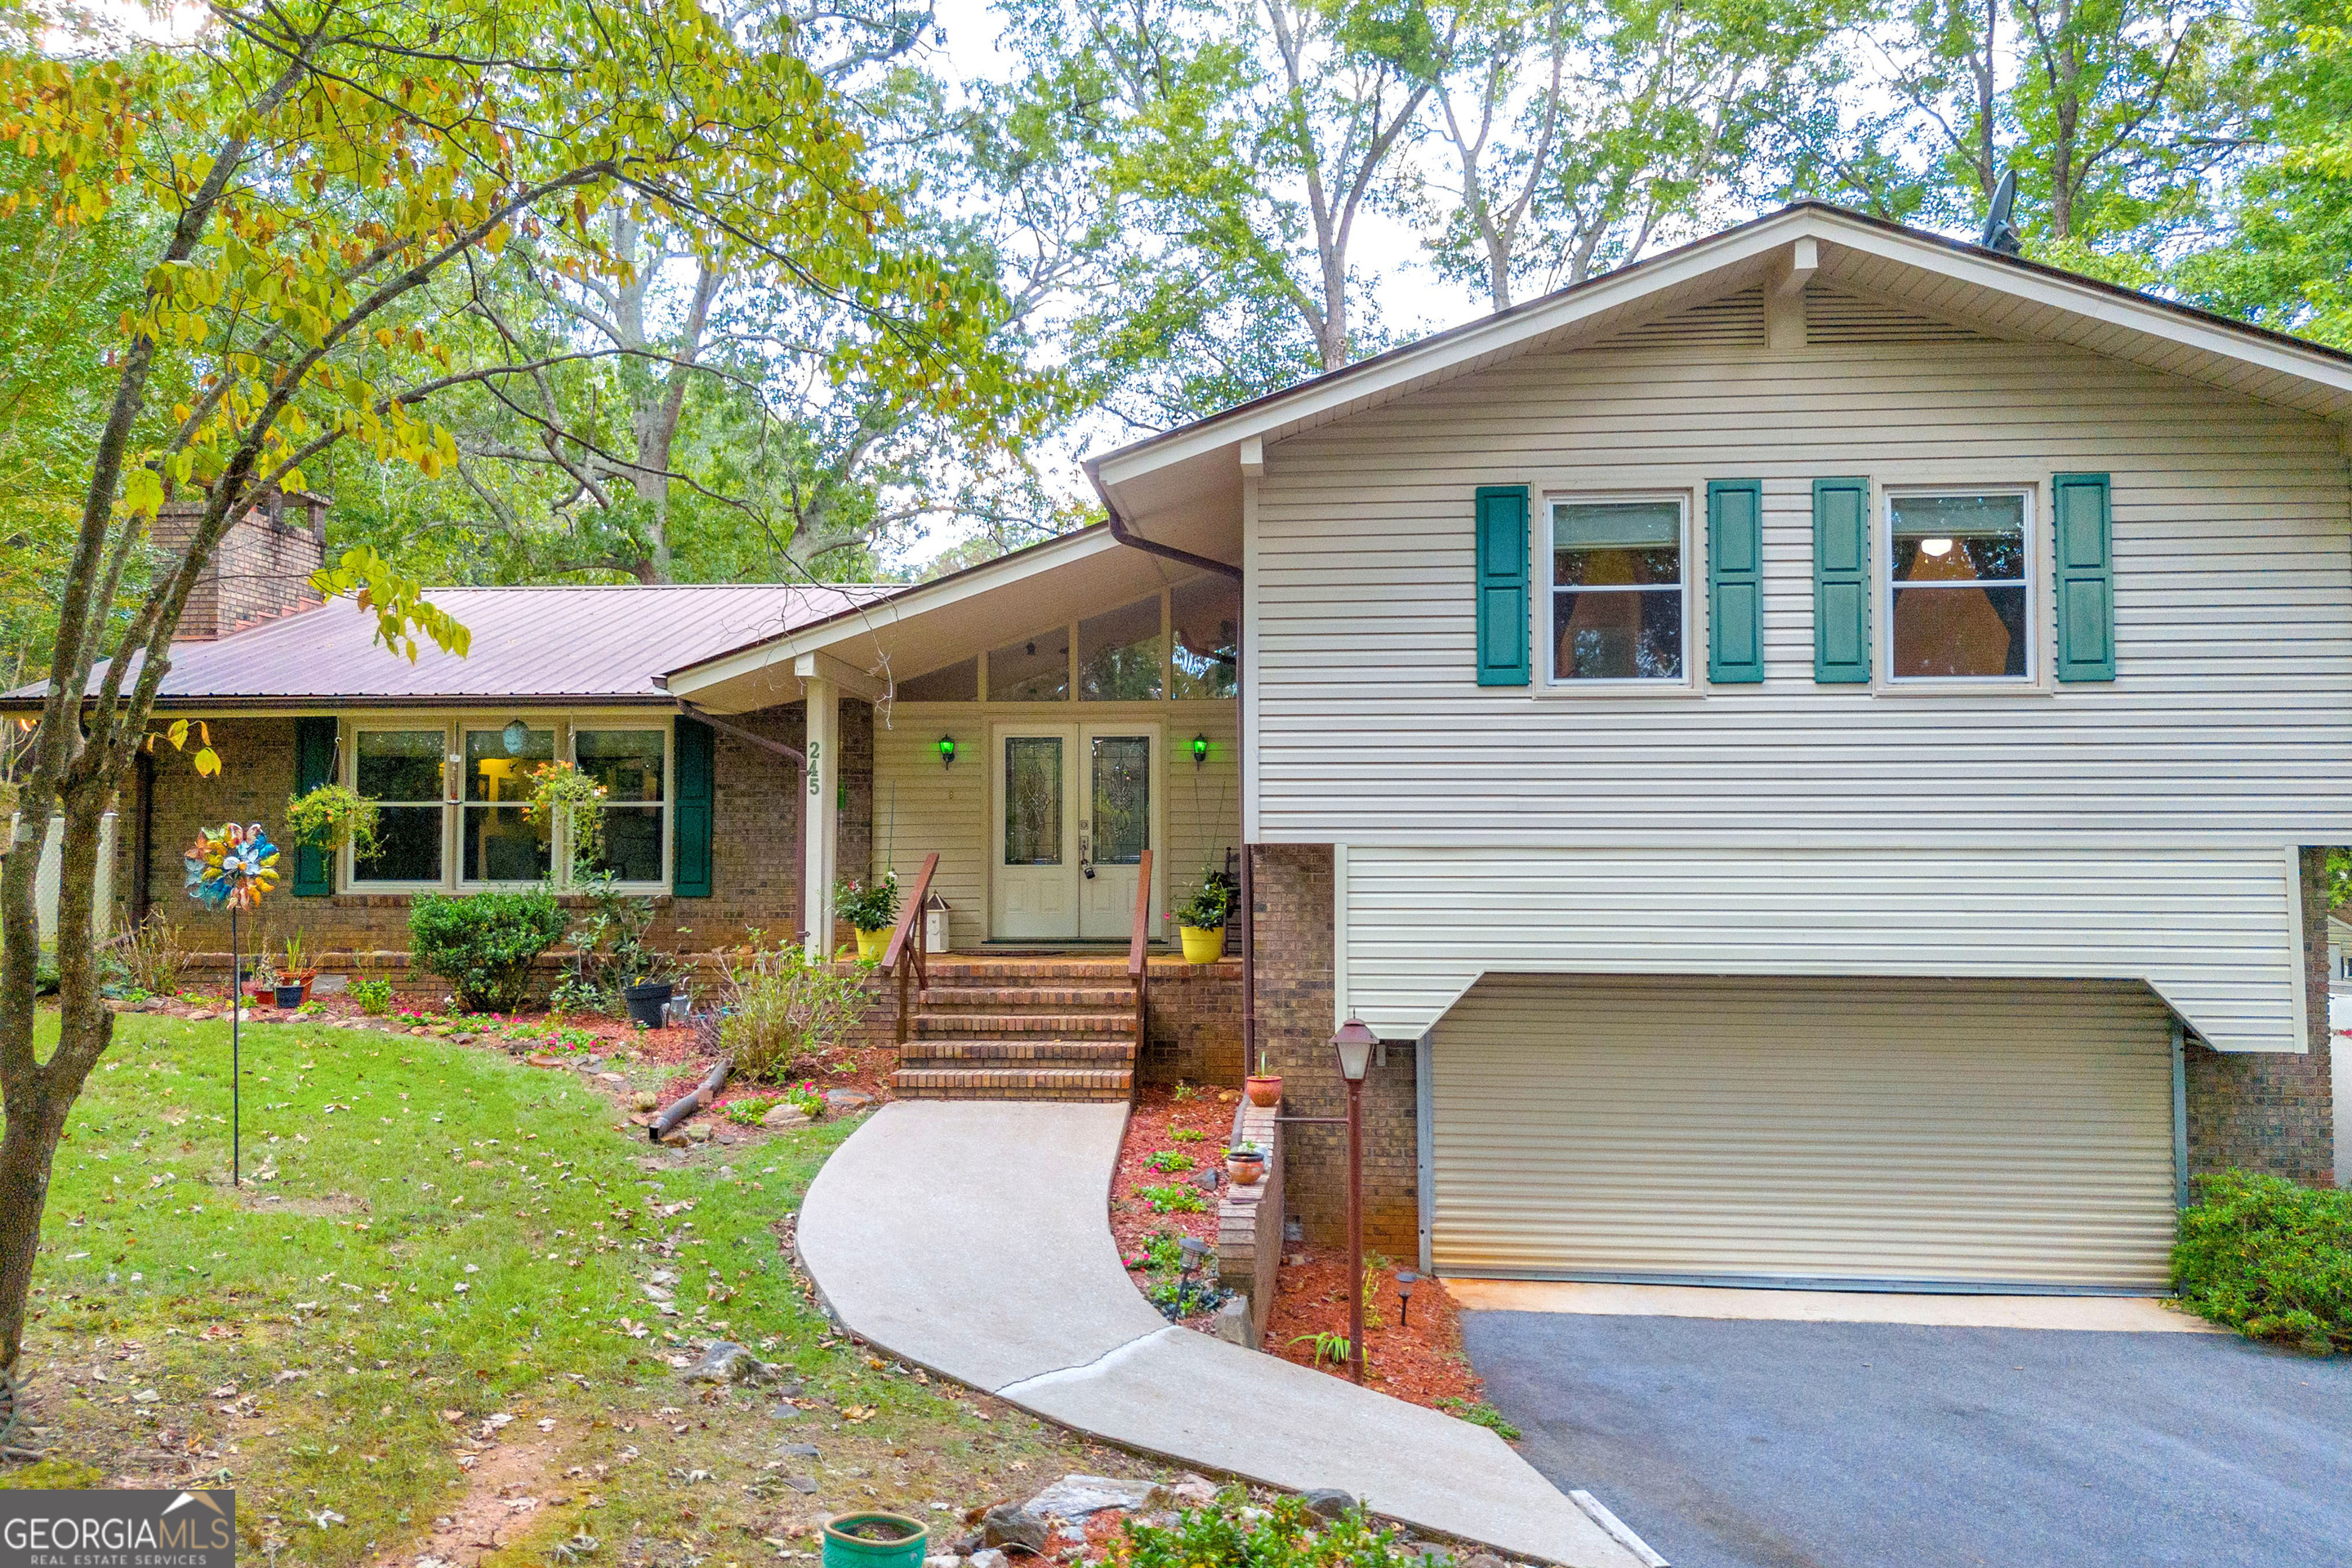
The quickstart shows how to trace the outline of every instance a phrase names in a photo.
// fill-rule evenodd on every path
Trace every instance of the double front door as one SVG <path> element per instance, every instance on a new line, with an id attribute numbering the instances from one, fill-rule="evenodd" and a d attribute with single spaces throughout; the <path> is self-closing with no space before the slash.
<path id="1" fill-rule="evenodd" d="M 1158 803 L 1154 795 L 1161 734 L 1156 724 L 1103 722 L 1003 725 L 993 736 L 992 937 L 997 940 L 1123 940 L 1129 937 L 1144 850 L 1157 847 Z M 1155 935 L 1160 921 L 1155 905 L 1150 919 Z"/>

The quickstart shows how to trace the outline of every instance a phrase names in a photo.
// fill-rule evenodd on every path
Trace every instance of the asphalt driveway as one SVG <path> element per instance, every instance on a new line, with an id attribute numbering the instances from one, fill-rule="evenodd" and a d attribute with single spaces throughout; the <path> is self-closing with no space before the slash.
<path id="1" fill-rule="evenodd" d="M 1677 1568 L 2337 1568 L 2352 1561 L 2352 1358 L 2312 1359 L 2223 1336 L 1476 1311 L 1465 1315 L 1465 1345 L 1494 1404 L 1525 1432 L 1524 1456 L 1558 1485 L 1588 1489 Z"/>

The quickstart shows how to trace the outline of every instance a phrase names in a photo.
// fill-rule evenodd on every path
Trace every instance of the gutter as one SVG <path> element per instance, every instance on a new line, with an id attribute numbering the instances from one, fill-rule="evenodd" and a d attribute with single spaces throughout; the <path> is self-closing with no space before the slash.
<path id="1" fill-rule="evenodd" d="M 1122 544 L 1144 552 L 1222 575 L 1238 584 L 1244 580 L 1242 568 L 1132 533 L 1100 478 L 1096 462 L 1090 458 L 1083 467 L 1103 504 L 1113 538 Z"/>
<path id="2" fill-rule="evenodd" d="M 804 753 L 785 744 L 729 722 L 708 712 L 684 699 L 675 699 L 676 704 L 679 711 L 746 743 L 788 759 L 797 767 L 806 770 L 806 758 Z"/>

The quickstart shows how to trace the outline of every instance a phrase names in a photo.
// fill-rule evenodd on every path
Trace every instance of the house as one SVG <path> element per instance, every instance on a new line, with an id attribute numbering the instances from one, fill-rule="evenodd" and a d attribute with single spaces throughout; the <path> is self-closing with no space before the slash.
<path id="1" fill-rule="evenodd" d="M 338 768 L 378 793 L 415 773 L 415 868 L 453 887 L 533 868 L 490 859 L 500 795 L 474 777 L 520 718 L 525 755 L 573 754 L 604 704 L 668 730 L 660 889 L 698 940 L 762 917 L 829 947 L 832 872 L 938 861 L 958 948 L 1071 952 L 1122 938 L 1147 847 L 1150 919 L 1235 845 L 1250 888 L 1242 1025 L 1303 1118 L 1341 1108 L 1328 1036 L 1354 1016 L 1383 1041 L 1365 1089 L 1370 1244 L 1446 1275 L 2007 1291 L 2157 1289 L 2190 1176 L 2235 1164 L 2324 1183 L 2336 1170 L 2322 850 L 2352 839 L 2352 357 L 1841 209 L 1807 203 L 1092 460 L 1110 521 L 927 584 L 772 605 L 691 651 L 704 616 L 681 598 L 639 644 L 587 660 L 562 646 L 587 610 L 551 617 L 544 659 L 459 694 L 456 670 L 400 676 L 452 689 L 319 693 L 173 671 L 172 704 L 275 726 L 286 785 Z M 1340 1226 L 1345 1151 L 1330 1128 L 1290 1128 L 1289 1200 L 1313 1236 Z M 360 918 L 400 891 L 350 864 L 316 869 Z M 803 749 L 800 770 L 740 736 Z M 615 684 L 577 694 L 576 665 Z"/>

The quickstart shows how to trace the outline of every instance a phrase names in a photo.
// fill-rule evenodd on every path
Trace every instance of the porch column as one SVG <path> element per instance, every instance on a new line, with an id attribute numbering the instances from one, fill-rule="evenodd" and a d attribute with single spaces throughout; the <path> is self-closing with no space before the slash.
<path id="1" fill-rule="evenodd" d="M 806 707 L 803 886 L 803 908 L 808 955 L 813 959 L 830 959 L 834 950 L 835 906 L 833 893 L 838 861 L 838 774 L 839 690 L 833 679 L 803 674 L 802 687 Z"/>

